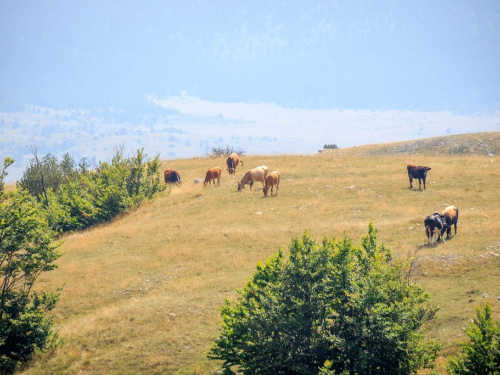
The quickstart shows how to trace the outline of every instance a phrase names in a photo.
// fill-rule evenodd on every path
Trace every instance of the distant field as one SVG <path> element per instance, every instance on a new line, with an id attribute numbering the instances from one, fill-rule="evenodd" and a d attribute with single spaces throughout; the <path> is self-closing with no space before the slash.
<path id="1" fill-rule="evenodd" d="M 37 358 L 23 374 L 72 374 L 95 373 L 120 374 L 208 374 L 219 370 L 218 363 L 206 360 L 206 352 L 212 340 L 218 335 L 221 322 L 218 309 L 225 298 L 237 299 L 237 292 L 254 272 L 257 263 L 266 259 L 306 230 L 319 241 L 325 236 L 343 236 L 345 232 L 357 243 L 367 232 L 369 221 L 379 230 L 378 241 L 391 247 L 398 258 L 417 257 L 414 278 L 432 294 L 431 303 L 441 307 L 436 319 L 427 327 L 427 336 L 439 339 L 445 346 L 438 363 L 438 372 L 443 374 L 445 357 L 457 351 L 457 341 L 466 339 L 463 329 L 476 307 L 486 300 L 493 305 L 495 317 L 500 319 L 500 162 L 500 132 L 445 137 L 443 142 L 430 138 L 423 143 L 404 146 L 410 142 L 332 150 L 311 156 L 259 156 L 243 157 L 245 168 L 239 167 L 234 178 L 227 175 L 224 159 L 195 158 L 164 162 L 163 168 L 171 167 L 180 171 L 184 183 L 108 224 L 65 237 L 58 269 L 43 276 L 39 289 L 53 289 L 65 285 L 55 312 L 55 326 L 61 340 L 60 346 Z M 450 240 L 429 249 L 423 227 L 424 217 L 451 204 L 460 209 L 458 234 Z M 237 191 L 236 184 L 247 169 L 262 164 L 282 173 L 279 196 L 264 198 L 261 189 Z M 410 189 L 406 169 L 408 162 L 431 167 L 426 190 Z M 203 178 L 206 170 L 216 165 L 224 169 L 220 188 L 204 187 L 192 183 L 194 177 Z M 484 146 L 460 146 L 478 139 L 490 151 L 484 152 Z"/>

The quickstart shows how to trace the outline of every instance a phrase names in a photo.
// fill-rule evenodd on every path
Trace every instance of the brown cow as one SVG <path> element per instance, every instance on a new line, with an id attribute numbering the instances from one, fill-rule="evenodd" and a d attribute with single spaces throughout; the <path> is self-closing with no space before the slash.
<path id="1" fill-rule="evenodd" d="M 418 166 L 414 164 L 408 164 L 407 168 L 409 180 L 410 182 L 410 189 L 413 189 L 412 182 L 414 178 L 419 180 L 419 190 L 421 190 L 421 180 L 423 180 L 424 189 L 426 189 L 425 183 L 427 174 L 427 172 L 432 169 L 430 167 L 422 166 Z"/>
<path id="2" fill-rule="evenodd" d="M 210 182 L 213 182 L 214 186 L 220 186 L 221 168 L 217 167 L 207 170 L 205 179 L 204 180 L 203 185 L 206 186 L 207 184 L 210 185 Z M 217 185 L 216 183 L 217 180 Z"/>
<path id="3" fill-rule="evenodd" d="M 275 185 L 276 187 L 276 192 L 275 196 L 277 196 L 279 187 L 281 174 L 277 171 L 272 171 L 274 172 L 269 173 L 266 178 L 265 181 L 265 186 L 263 189 L 264 197 L 268 197 L 267 196 L 269 189 L 271 189 L 271 196 L 273 196 L 273 189 Z"/>
<path id="4" fill-rule="evenodd" d="M 441 232 L 444 241 L 444 233 L 447 232 L 447 240 L 450 239 L 451 231 L 451 226 L 454 225 L 454 236 L 457 232 L 457 227 L 459 211 L 455 206 L 452 205 L 445 208 L 445 209 L 441 214 L 441 218 L 443 225 Z"/>
<path id="5" fill-rule="evenodd" d="M 164 177 L 165 183 L 170 184 L 168 183 L 177 184 L 181 184 L 181 180 L 180 175 L 176 170 L 172 169 L 166 169 L 164 173 Z"/>
<path id="6" fill-rule="evenodd" d="M 239 160 L 239 156 L 235 153 L 233 153 L 227 158 L 226 163 L 228 168 L 227 169 L 230 175 L 235 173 L 236 168 L 240 162 L 243 167 L 243 161 L 241 160 Z"/>
<path id="7" fill-rule="evenodd" d="M 249 170 L 247 171 L 241 181 L 237 182 L 238 186 L 238 191 L 242 190 L 246 184 L 250 185 L 251 190 L 254 183 L 255 182 L 264 182 L 267 176 L 267 172 L 268 170 L 267 166 L 263 165 Z"/>

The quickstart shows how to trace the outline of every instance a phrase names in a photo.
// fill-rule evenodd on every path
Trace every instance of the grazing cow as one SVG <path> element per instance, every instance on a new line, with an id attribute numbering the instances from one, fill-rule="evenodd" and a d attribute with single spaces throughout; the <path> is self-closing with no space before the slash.
<path id="1" fill-rule="evenodd" d="M 434 233 L 437 233 L 437 237 L 438 237 L 436 242 L 439 241 L 443 227 L 443 224 L 440 212 L 435 212 L 425 218 L 424 223 L 426 235 L 428 239 L 428 245 L 433 246 L 434 242 Z"/>
<path id="2" fill-rule="evenodd" d="M 243 167 L 243 161 L 239 159 L 239 156 L 235 153 L 233 153 L 227 158 L 226 163 L 228 168 L 227 169 L 230 175 L 235 173 L 236 168 L 240 162 Z"/>
<path id="3" fill-rule="evenodd" d="M 203 183 L 204 186 L 209 185 L 210 185 L 210 182 L 213 182 L 214 186 L 220 186 L 221 168 L 217 167 L 216 167 L 208 170 L 207 170 L 205 179 Z"/>
<path id="4" fill-rule="evenodd" d="M 457 230 L 457 225 L 459 212 L 457 208 L 455 206 L 451 205 L 451 206 L 446 207 L 444 211 L 441 214 L 441 218 L 443 225 L 443 227 L 441 231 L 441 235 L 442 235 L 444 240 L 444 234 L 446 230 L 447 236 L 446 240 L 450 239 L 451 231 L 451 226 L 454 225 L 454 233 L 456 236 Z"/>
<path id="5" fill-rule="evenodd" d="M 172 169 L 166 169 L 164 173 L 164 177 L 165 183 L 170 184 L 168 183 L 177 184 L 181 184 L 181 180 L 180 175 L 176 170 Z"/>
<path id="6" fill-rule="evenodd" d="M 409 180 L 410 182 L 410 189 L 414 188 L 413 187 L 412 184 L 413 178 L 418 179 L 419 183 L 419 190 L 421 190 L 421 180 L 423 180 L 424 189 L 426 188 L 425 184 L 427 173 L 427 172 L 432 169 L 430 167 L 422 166 L 418 166 L 414 164 L 408 164 L 407 168 Z"/>
<path id="7" fill-rule="evenodd" d="M 268 197 L 267 196 L 269 189 L 271 189 L 271 196 L 273 196 L 273 189 L 275 185 L 276 187 L 276 192 L 275 197 L 276 195 L 277 197 L 280 180 L 281 175 L 278 171 L 274 171 L 270 173 L 266 176 L 265 182 L 265 186 L 263 189 L 264 197 Z"/>
<path id="8" fill-rule="evenodd" d="M 255 182 L 264 182 L 267 176 L 267 170 L 268 170 L 266 166 L 261 166 L 254 168 L 247 171 L 244 176 L 240 182 L 237 182 L 238 186 L 238 191 L 242 190 L 246 184 L 250 184 L 250 188 L 251 190 L 254 183 Z"/>

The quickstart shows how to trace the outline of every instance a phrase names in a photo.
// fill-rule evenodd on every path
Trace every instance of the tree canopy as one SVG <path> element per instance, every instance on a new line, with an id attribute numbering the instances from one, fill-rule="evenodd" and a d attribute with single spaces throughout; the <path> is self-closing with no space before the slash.
<path id="1" fill-rule="evenodd" d="M 375 229 L 371 223 L 367 234 L 356 247 L 348 236 L 338 239 L 326 238 L 319 244 L 306 233 L 301 238 L 292 240 L 287 260 L 282 249 L 263 264 L 258 264 L 256 272 L 239 293 L 240 297 L 236 303 L 226 300 L 221 308 L 223 322 L 221 335 L 213 342 L 208 355 L 210 359 L 221 360 L 226 374 L 316 374 L 321 371 L 326 374 L 411 374 L 421 368 L 430 366 L 441 346 L 435 341 L 424 341 L 422 329 L 425 322 L 433 318 L 438 308 L 426 305 L 430 295 L 421 287 L 410 281 L 410 263 L 393 259 L 390 249 L 377 243 Z"/>

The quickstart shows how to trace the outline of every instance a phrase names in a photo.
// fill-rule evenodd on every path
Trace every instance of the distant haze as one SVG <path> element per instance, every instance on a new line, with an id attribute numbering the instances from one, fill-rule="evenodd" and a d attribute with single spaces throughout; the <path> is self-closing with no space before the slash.
<path id="1" fill-rule="evenodd" d="M 217 102 L 273 102 L 281 106 L 299 108 L 443 110 L 475 112 L 500 109 L 500 1 L 488 1 L 273 1 L 131 1 L 95 0 L 77 2 L 57 0 L 47 1 L 1 1 L 0 11 L 0 102 L 7 103 L 22 101 L 37 105 L 64 108 L 124 107 L 138 105 L 148 93 L 160 97 L 186 94 Z"/>
<path id="2" fill-rule="evenodd" d="M 342 147 L 458 133 L 500 130 L 500 1 L 251 1 L 150 1 L 138 2 L 103 0 L 72 2 L 58 0 L 47 2 L 21 0 L 0 2 L 0 157 L 13 156 L 16 161 L 8 178 L 19 178 L 30 157 L 27 147 L 30 139 L 35 140 L 41 154 L 51 153 L 59 156 L 67 152 L 77 157 L 109 158 L 114 147 L 124 143 L 128 150 L 143 147 L 151 155 L 158 153 L 164 158 L 203 156 L 211 146 L 233 146 L 249 153 L 312 153 L 330 142 Z"/>

